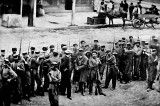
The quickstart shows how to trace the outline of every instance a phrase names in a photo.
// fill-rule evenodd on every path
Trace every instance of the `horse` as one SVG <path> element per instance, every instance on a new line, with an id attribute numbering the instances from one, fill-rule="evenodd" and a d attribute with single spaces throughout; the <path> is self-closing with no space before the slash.
<path id="1" fill-rule="evenodd" d="M 122 18 L 123 24 L 123 28 L 125 25 L 125 20 L 126 22 L 125 18 L 127 18 L 127 12 L 126 12 L 122 9 L 121 8 L 117 10 L 112 10 L 104 12 L 100 12 L 98 13 L 98 17 L 108 17 L 109 19 L 109 26 L 111 22 L 112 24 L 113 26 L 113 19 L 116 18 Z"/>

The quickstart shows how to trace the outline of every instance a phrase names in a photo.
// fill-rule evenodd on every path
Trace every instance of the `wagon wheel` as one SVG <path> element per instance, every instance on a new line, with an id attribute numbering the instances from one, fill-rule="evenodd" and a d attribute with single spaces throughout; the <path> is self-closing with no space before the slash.
<path id="1" fill-rule="evenodd" d="M 140 29 L 144 28 L 144 22 L 138 19 L 134 19 L 132 23 L 132 26 L 135 28 L 139 28 Z"/>

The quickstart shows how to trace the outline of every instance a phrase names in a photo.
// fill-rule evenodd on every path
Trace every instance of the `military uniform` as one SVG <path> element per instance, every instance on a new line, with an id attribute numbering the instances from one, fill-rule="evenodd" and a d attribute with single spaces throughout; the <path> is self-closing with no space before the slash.
<path id="1" fill-rule="evenodd" d="M 158 57 L 155 53 L 154 56 L 152 53 L 150 56 L 149 54 L 148 61 L 148 66 L 149 64 L 148 71 L 148 86 L 149 90 L 152 89 L 153 89 L 152 86 L 154 82 L 155 78 L 156 80 L 157 70 L 158 61 Z M 153 48 L 152 52 L 156 52 L 155 48 L 154 50 Z"/>
<path id="2" fill-rule="evenodd" d="M 61 60 L 61 66 L 60 64 L 62 76 L 61 83 L 61 91 L 62 95 L 66 95 L 65 94 L 67 88 L 67 98 L 71 99 L 71 79 L 72 67 L 70 54 L 71 54 L 70 50 L 66 50 L 65 53 L 66 54 Z"/>
<path id="3" fill-rule="evenodd" d="M 58 63 L 54 62 L 52 63 L 51 64 L 51 69 L 50 67 L 48 75 L 49 77 L 49 93 L 48 91 L 49 95 L 48 93 L 50 104 L 50 106 L 59 106 L 59 95 L 58 97 L 59 93 L 58 91 L 60 90 L 58 90 L 59 88 L 58 89 L 59 84 L 59 83 L 61 80 L 61 73 L 56 67 L 55 69 L 55 65 Z M 53 69 L 52 66 L 52 65 L 54 65 Z"/>
<path id="4" fill-rule="evenodd" d="M 96 83 L 95 90 L 95 91 L 96 96 L 99 92 L 100 95 L 104 95 L 100 86 L 101 82 L 101 80 L 99 72 L 99 64 L 101 64 L 101 63 L 100 59 L 96 57 L 97 58 L 90 58 L 89 61 L 90 72 L 89 73 L 89 93 L 91 94 L 92 93 L 93 83 L 94 81 Z"/>
<path id="5" fill-rule="evenodd" d="M 88 72 L 87 68 L 88 64 L 88 58 L 82 53 L 82 55 L 78 55 L 77 59 L 76 60 L 76 70 L 80 72 L 80 76 L 79 83 L 80 90 L 83 96 L 84 94 L 84 90 L 85 84 L 87 80 Z M 80 52 L 84 52 L 83 51 L 83 49 L 79 49 Z"/>
<path id="6" fill-rule="evenodd" d="M 132 77 L 133 65 L 133 60 L 134 52 L 133 51 L 130 43 L 126 44 L 129 46 L 126 48 L 125 49 L 125 63 L 126 67 L 125 67 L 123 80 L 127 83 L 131 81 L 132 81 Z"/>
<path id="7" fill-rule="evenodd" d="M 134 49 L 135 54 L 134 57 L 134 72 L 133 76 L 135 79 L 139 79 L 140 70 L 141 58 L 142 49 L 139 45 L 139 47 L 135 46 Z M 140 46 L 140 42 L 138 41 L 137 40 L 136 45 L 138 42 Z"/>
<path id="8" fill-rule="evenodd" d="M 108 67 L 106 74 L 106 79 L 104 88 L 108 88 L 111 78 L 112 80 L 112 89 L 114 90 L 116 86 L 117 74 L 116 64 L 116 60 L 115 56 L 111 54 L 111 55 L 106 57 L 106 60 Z M 110 50 L 109 52 L 111 52 Z"/>

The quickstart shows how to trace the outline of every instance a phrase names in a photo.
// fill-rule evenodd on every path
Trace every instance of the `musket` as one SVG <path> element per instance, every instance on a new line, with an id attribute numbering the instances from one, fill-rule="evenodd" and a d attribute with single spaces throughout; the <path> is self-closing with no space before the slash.
<path id="1" fill-rule="evenodd" d="M 57 43 L 57 52 L 58 50 L 58 41 Z"/>
<path id="2" fill-rule="evenodd" d="M 115 40 L 115 36 L 114 39 L 113 46 L 112 51 L 113 53 L 114 50 Z"/>
<path id="3" fill-rule="evenodd" d="M 69 50 L 70 48 L 70 38 L 69 40 Z"/>
<path id="4" fill-rule="evenodd" d="M 28 55 L 29 53 L 30 46 L 30 42 L 29 40 L 28 51 Z"/>
<path id="5" fill-rule="evenodd" d="M 22 40 L 22 35 L 21 37 L 20 44 L 19 55 L 20 57 L 21 52 Z"/>
<path id="6" fill-rule="evenodd" d="M 80 47 L 80 37 L 79 39 L 79 49 Z"/>

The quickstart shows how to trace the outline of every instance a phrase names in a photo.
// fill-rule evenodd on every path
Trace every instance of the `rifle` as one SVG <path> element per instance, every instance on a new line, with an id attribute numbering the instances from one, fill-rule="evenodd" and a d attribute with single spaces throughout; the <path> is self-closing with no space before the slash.
<path id="1" fill-rule="evenodd" d="M 69 40 L 69 50 L 70 48 L 70 38 Z"/>
<path id="2" fill-rule="evenodd" d="M 114 39 L 113 46 L 112 51 L 113 53 L 114 50 L 115 40 L 115 36 Z"/>
<path id="3" fill-rule="evenodd" d="M 22 40 L 22 35 L 21 37 L 20 44 L 19 55 L 20 57 L 21 52 Z"/>
<path id="4" fill-rule="evenodd" d="M 28 49 L 28 56 L 29 54 L 30 44 L 30 40 L 29 42 Z"/>

